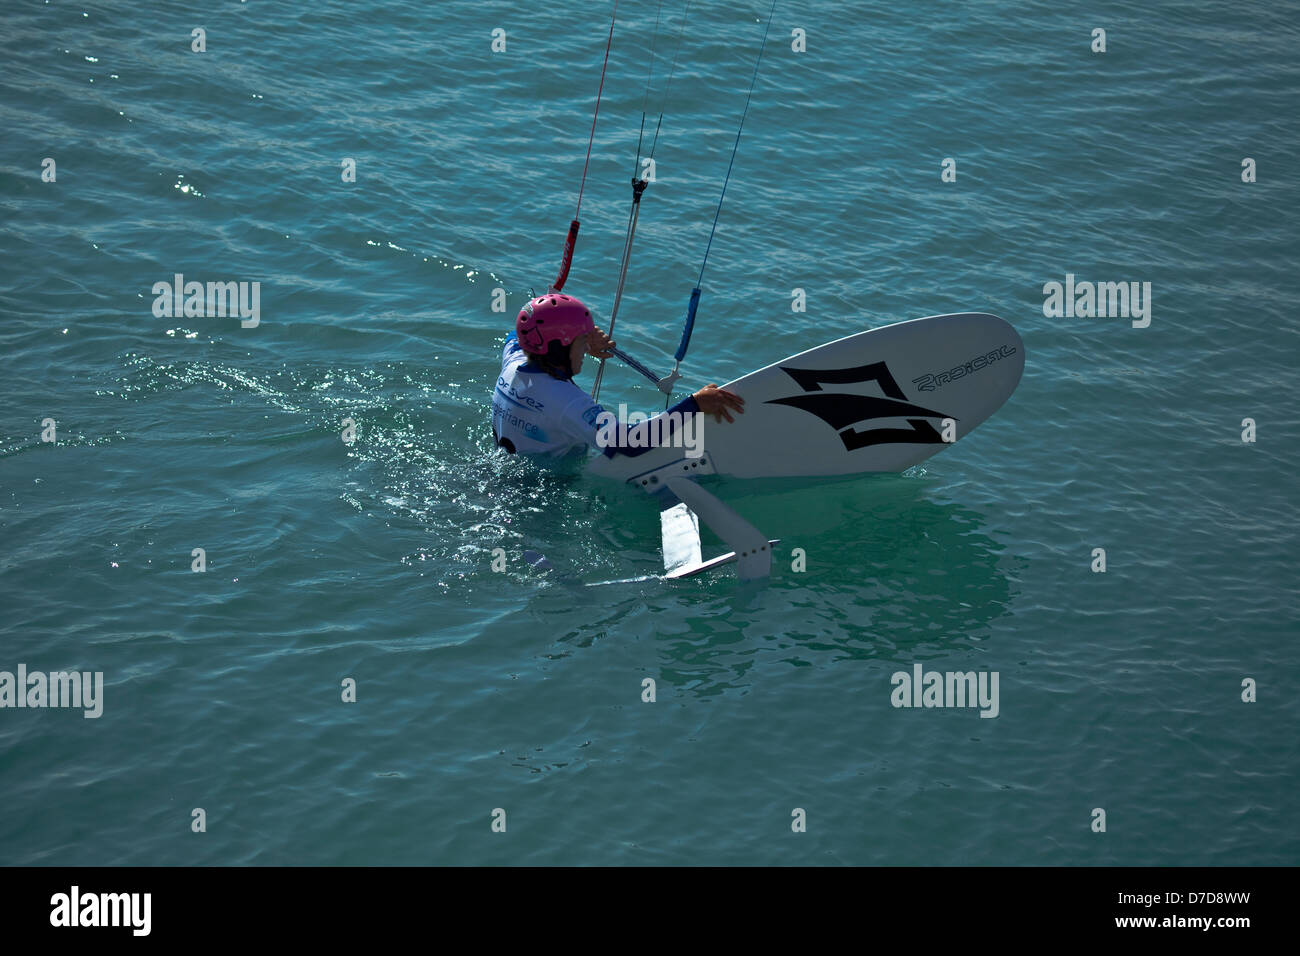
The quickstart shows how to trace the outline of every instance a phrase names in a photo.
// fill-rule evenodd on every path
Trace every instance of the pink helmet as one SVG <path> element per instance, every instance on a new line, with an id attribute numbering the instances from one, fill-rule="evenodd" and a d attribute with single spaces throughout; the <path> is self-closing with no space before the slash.
<path id="1" fill-rule="evenodd" d="M 581 335 L 593 333 L 595 327 L 591 314 L 585 304 L 575 297 L 559 293 L 549 293 L 530 300 L 520 312 L 516 320 L 516 333 L 521 346 L 526 352 L 545 355 L 552 341 L 567 347 Z"/>

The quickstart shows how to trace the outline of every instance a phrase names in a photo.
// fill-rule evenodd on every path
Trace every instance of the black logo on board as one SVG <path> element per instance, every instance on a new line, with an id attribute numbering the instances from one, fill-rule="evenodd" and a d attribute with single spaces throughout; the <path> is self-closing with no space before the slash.
<path id="1" fill-rule="evenodd" d="M 804 390 L 805 394 L 771 400 L 765 404 L 782 404 L 809 412 L 836 430 L 848 451 L 879 444 L 894 443 L 912 443 L 919 444 L 942 443 L 942 438 L 926 418 L 940 419 L 954 417 L 910 403 L 885 363 L 882 361 L 852 368 L 821 370 L 798 369 L 782 366 L 783 370 Z M 885 397 L 849 393 L 829 393 L 822 390 L 823 384 L 840 385 L 875 382 Z M 911 428 L 880 428 L 860 430 L 850 426 L 874 419 L 905 417 Z"/>

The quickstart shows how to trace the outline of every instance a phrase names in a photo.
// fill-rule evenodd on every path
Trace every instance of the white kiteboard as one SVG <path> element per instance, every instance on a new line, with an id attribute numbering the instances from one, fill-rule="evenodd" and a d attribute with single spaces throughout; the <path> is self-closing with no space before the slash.
<path id="1" fill-rule="evenodd" d="M 1025 360 L 1023 343 L 1013 327 L 1001 318 L 985 313 L 958 313 L 911 320 L 852 335 L 787 358 L 723 386 L 745 399 L 745 411 L 731 423 L 704 422 L 702 455 L 688 458 L 685 448 L 656 447 L 634 456 L 595 457 L 587 469 L 598 476 L 631 482 L 657 493 L 671 477 L 718 474 L 744 478 L 820 476 L 903 471 L 948 447 L 944 432 L 959 441 L 1002 406 L 1020 381 Z"/>

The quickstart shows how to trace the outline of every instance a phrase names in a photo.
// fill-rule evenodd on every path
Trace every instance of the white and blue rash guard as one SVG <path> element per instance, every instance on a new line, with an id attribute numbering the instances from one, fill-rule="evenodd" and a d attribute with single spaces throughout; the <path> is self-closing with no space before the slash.
<path id="1" fill-rule="evenodd" d="M 507 337 L 502 356 L 502 369 L 493 394 L 492 419 L 495 442 L 508 451 L 535 456 L 558 458 L 598 447 L 599 417 L 605 410 L 572 381 L 555 378 L 531 362 L 512 331 Z M 609 447 L 601 449 L 608 458 L 617 454 L 638 455 L 648 451 L 647 447 Z M 698 412 L 700 407 L 692 396 L 674 405 L 669 411 L 686 414 Z"/>

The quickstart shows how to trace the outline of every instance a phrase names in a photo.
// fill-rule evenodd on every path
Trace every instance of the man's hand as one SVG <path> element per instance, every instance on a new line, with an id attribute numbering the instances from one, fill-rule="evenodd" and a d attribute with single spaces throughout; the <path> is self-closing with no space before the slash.
<path id="1" fill-rule="evenodd" d="M 702 412 L 712 416 L 720 424 L 724 418 L 729 423 L 734 421 L 730 413 L 733 409 L 737 414 L 743 414 L 744 399 L 732 392 L 720 388 L 715 384 L 709 384 L 698 391 L 693 395 Z"/>
<path id="2" fill-rule="evenodd" d="M 613 356 L 613 350 L 616 346 L 616 342 L 610 338 L 600 327 L 595 327 L 594 332 L 590 334 L 588 344 L 588 354 L 599 359 L 607 359 Z"/>

